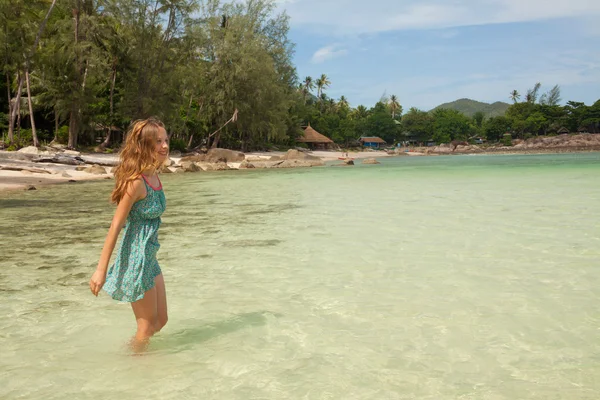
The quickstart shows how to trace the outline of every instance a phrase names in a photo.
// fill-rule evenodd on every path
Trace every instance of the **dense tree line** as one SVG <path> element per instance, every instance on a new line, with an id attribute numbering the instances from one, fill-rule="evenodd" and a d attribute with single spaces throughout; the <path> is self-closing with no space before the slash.
<path id="1" fill-rule="evenodd" d="M 509 132 L 515 137 L 554 134 L 560 130 L 600 132 L 600 101 L 590 106 L 575 102 L 560 106 L 560 90 L 558 86 L 539 96 L 539 83 L 529 90 L 521 103 L 518 90 L 509 93 L 514 102 L 504 116 L 488 118 L 481 112 L 470 118 L 454 110 L 442 109 L 428 112 L 412 108 L 405 113 L 396 95 L 385 96 L 373 107 L 351 106 L 347 98 L 332 99 L 325 93 L 332 83 L 327 75 L 300 80 L 292 61 L 294 45 L 288 39 L 289 22 L 286 14 L 276 14 L 274 0 L 252 0 L 225 2 L 218 0 L 4 0 L 0 5 L 0 58 L 2 77 L 0 83 L 0 129 L 3 141 L 13 148 L 55 140 L 71 147 L 92 145 L 106 148 L 119 145 L 124 131 L 132 120 L 152 116 L 160 117 L 167 125 L 173 148 L 184 150 L 199 146 L 226 147 L 248 150 L 268 148 L 275 145 L 294 146 L 303 126 L 310 125 L 342 146 L 353 145 L 360 136 L 379 136 L 390 144 L 401 142 L 423 143 L 431 141 L 438 143 L 482 137 L 495 142 Z"/>

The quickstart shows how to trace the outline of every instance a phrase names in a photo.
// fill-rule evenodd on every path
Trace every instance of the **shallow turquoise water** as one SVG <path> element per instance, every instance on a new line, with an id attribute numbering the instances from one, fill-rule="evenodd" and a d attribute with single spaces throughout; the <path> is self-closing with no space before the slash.
<path id="1" fill-rule="evenodd" d="M 276 171 L 245 171 L 172 175 L 162 177 L 169 204 L 161 230 L 159 259 L 166 279 L 170 320 L 144 357 L 132 357 L 125 346 L 136 326 L 129 306 L 90 294 L 86 284 L 96 264 L 114 209 L 107 203 L 112 182 L 97 182 L 0 195 L 0 399 L 59 399 L 68 398 L 173 399 L 192 398 L 247 399 L 600 399 L 600 207 L 600 153 L 575 155 L 412 157 L 382 159 L 382 165 Z"/>

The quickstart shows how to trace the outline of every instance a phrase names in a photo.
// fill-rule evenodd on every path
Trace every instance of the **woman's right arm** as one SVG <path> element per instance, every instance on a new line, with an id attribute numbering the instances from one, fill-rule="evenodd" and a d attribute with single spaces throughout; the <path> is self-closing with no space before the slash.
<path id="1" fill-rule="evenodd" d="M 125 224 L 130 211 L 134 203 L 146 196 L 146 189 L 141 179 L 137 179 L 129 184 L 128 190 L 119 203 L 114 216 L 105 241 L 97 268 L 90 281 L 90 289 L 96 297 L 105 283 L 109 262 L 118 238 L 120 232 Z"/>

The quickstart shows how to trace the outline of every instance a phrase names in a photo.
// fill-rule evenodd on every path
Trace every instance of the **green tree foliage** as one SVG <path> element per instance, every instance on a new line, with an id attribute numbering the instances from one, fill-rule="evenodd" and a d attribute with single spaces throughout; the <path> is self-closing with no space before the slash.
<path id="1" fill-rule="evenodd" d="M 485 121 L 483 128 L 484 136 L 490 141 L 496 142 L 502 139 L 503 135 L 511 131 L 511 119 L 504 116 L 500 116 L 496 117 L 493 117 Z"/>
<path id="2" fill-rule="evenodd" d="M 447 143 L 454 140 L 459 140 L 463 141 L 468 139 L 473 130 L 469 118 L 455 110 L 443 109 L 438 109 L 433 112 L 434 123 L 433 124 L 434 131 L 432 139 L 439 143 Z"/>

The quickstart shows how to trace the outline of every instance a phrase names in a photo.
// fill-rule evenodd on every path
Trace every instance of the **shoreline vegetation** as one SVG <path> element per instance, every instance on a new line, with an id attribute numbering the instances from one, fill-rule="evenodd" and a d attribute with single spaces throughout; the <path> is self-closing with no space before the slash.
<path id="1" fill-rule="evenodd" d="M 600 134 L 580 134 L 536 138 L 515 141 L 512 146 L 496 145 L 445 144 L 429 147 L 400 147 L 383 150 L 339 151 L 316 150 L 312 151 L 300 148 L 285 151 L 251 152 L 246 153 L 218 148 L 205 151 L 185 153 L 174 151 L 160 173 L 182 173 L 233 170 L 351 166 L 358 164 L 379 164 L 378 158 L 396 157 L 455 155 L 534 154 L 592 152 L 600 152 Z M 119 158 L 118 154 L 83 153 L 66 149 L 65 146 L 56 145 L 43 148 L 27 147 L 16 152 L 0 151 L 0 192 L 16 190 L 31 190 L 54 184 L 107 179 L 113 179 L 112 170 L 118 163 Z"/>

